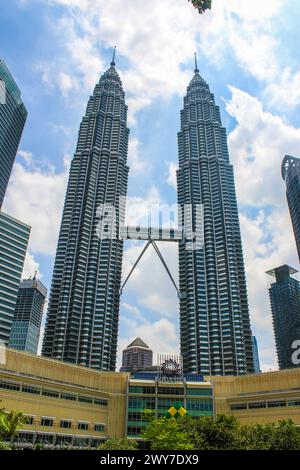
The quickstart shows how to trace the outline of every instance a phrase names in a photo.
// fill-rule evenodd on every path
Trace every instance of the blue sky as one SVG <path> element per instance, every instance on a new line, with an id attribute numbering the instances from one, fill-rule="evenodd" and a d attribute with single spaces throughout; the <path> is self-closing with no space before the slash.
<path id="1" fill-rule="evenodd" d="M 78 129 L 89 96 L 100 75 L 109 65 L 113 45 L 117 44 L 117 67 L 123 81 L 129 107 L 129 126 L 131 130 L 129 194 L 132 200 L 146 206 L 154 202 L 176 203 L 174 180 L 177 161 L 177 137 L 182 99 L 193 72 L 193 52 L 197 50 L 200 73 L 209 84 L 221 109 L 223 124 L 227 127 L 230 152 L 235 171 L 247 275 L 250 308 L 253 330 L 258 339 L 263 370 L 277 367 L 267 289 L 269 281 L 264 271 L 286 262 L 298 269 L 298 263 L 280 171 L 280 163 L 285 153 L 300 155 L 300 105 L 299 23 L 300 5 L 298 0 L 213 0 L 213 10 L 200 17 L 187 0 L 109 0 L 1 0 L 0 33 L 0 57 L 6 61 L 20 88 L 29 115 L 3 209 L 32 225 L 32 235 L 24 275 L 29 275 L 37 268 L 46 286 L 50 287 L 57 236 L 68 173 L 68 165 L 75 148 Z M 175 291 L 159 262 L 150 251 L 129 283 L 122 297 L 120 332 L 120 349 L 139 334 L 157 352 L 174 352 L 178 350 L 178 304 Z M 126 244 L 124 271 L 125 275 L 141 249 L 141 244 Z M 167 244 L 161 248 L 173 272 L 177 277 L 177 255 L 175 247 Z"/>

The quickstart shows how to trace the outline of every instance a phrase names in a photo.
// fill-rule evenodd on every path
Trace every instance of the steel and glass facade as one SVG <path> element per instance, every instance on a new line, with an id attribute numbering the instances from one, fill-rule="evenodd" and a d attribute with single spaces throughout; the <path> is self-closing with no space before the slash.
<path id="1" fill-rule="evenodd" d="M 300 259 L 300 158 L 293 157 L 288 155 L 283 159 L 282 166 L 282 176 L 286 184 L 286 191 L 289 208 L 296 242 L 298 253 L 299 261 Z"/>
<path id="2" fill-rule="evenodd" d="M 257 373 L 261 373 L 260 364 L 259 353 L 258 349 L 258 345 L 257 340 L 255 336 L 253 336 L 252 339 L 253 354 L 254 360 L 254 372 Z"/>
<path id="3" fill-rule="evenodd" d="M 102 75 L 90 98 L 80 127 L 77 148 L 72 161 L 55 262 L 42 355 L 102 370 L 115 370 L 116 363 L 119 311 L 120 286 L 122 263 L 123 241 L 118 239 L 100 239 L 98 232 L 100 217 L 98 206 L 108 203 L 118 209 L 121 196 L 126 196 L 128 176 L 127 156 L 129 132 L 127 125 L 127 108 L 121 81 L 113 61 L 110 68 Z M 121 213 L 120 220 L 116 220 L 116 230 L 119 231 L 119 222 L 123 221 Z"/>
<path id="4" fill-rule="evenodd" d="M 33 279 L 27 279 L 22 281 L 19 288 L 9 342 L 9 347 L 25 351 L 36 354 L 38 350 L 38 346 L 43 312 L 47 291 L 46 287 L 39 280 L 34 277 Z"/>
<path id="5" fill-rule="evenodd" d="M 193 417 L 208 416 L 213 416 L 214 412 L 212 383 L 201 380 L 200 382 L 184 380 L 182 381 L 160 381 L 154 377 L 155 374 L 143 373 L 143 379 L 139 378 L 142 373 L 135 373 L 129 381 L 127 411 L 127 437 L 132 438 L 140 438 L 143 430 L 148 424 L 144 414 L 145 410 L 151 410 L 155 417 L 165 416 L 172 407 L 181 405 L 188 415 Z"/>
<path id="6" fill-rule="evenodd" d="M 297 272 L 296 270 L 287 265 L 283 265 L 272 270 L 267 273 L 275 278 L 276 282 L 272 283 L 269 291 L 275 336 L 276 347 L 277 351 L 279 367 L 281 369 L 287 369 L 295 367 L 300 367 L 300 365 L 293 363 L 293 354 L 295 350 L 293 346 L 294 341 L 299 341 L 300 335 L 300 282 L 291 276 Z"/>
<path id="7" fill-rule="evenodd" d="M 194 77 L 188 87 L 181 116 L 181 129 L 178 135 L 179 153 L 179 168 L 177 172 L 178 202 L 181 207 L 189 203 L 195 208 L 197 204 L 204 205 L 204 248 L 195 250 L 188 250 L 185 239 L 179 242 L 180 320 L 181 351 L 185 372 L 196 372 L 211 375 L 239 375 L 253 372 L 252 334 L 250 324 L 242 247 L 233 169 L 229 159 L 226 131 L 222 126 L 220 112 L 208 85 L 200 75 L 196 66 Z M 191 217 L 194 230 L 196 221 L 194 211 Z M 182 225 L 188 223 L 182 210 Z"/>
<path id="8" fill-rule="evenodd" d="M 27 116 L 27 112 L 21 98 L 21 93 L 14 79 L 8 69 L 4 61 L 0 59 L 0 146 L 0 210 L 2 205 L 12 168 L 18 148 Z"/>
<path id="9" fill-rule="evenodd" d="M 22 272 L 30 234 L 31 228 L 27 225 L 0 211 L 0 340 L 7 344 L 9 340 L 15 309 Z"/>

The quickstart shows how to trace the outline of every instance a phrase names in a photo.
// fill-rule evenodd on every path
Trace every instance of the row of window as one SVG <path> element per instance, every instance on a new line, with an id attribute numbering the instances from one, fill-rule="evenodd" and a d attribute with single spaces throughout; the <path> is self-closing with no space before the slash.
<path id="1" fill-rule="evenodd" d="M 158 387 L 157 395 L 180 395 L 182 396 L 185 395 L 185 389 L 181 387 Z M 135 394 L 148 395 L 155 395 L 156 391 L 155 392 L 155 387 L 139 386 L 129 386 L 129 393 Z M 193 396 L 212 396 L 212 389 L 204 388 L 186 388 L 186 395 Z"/>
<path id="2" fill-rule="evenodd" d="M 83 403 L 93 404 L 101 406 L 108 406 L 108 402 L 107 400 L 95 398 L 88 396 L 65 393 L 54 390 L 46 389 L 42 389 L 37 387 L 24 385 L 6 381 L 0 381 L 0 388 L 8 390 L 21 392 L 44 396 L 52 398 L 58 398 L 71 401 L 77 401 Z"/>
<path id="3" fill-rule="evenodd" d="M 15 436 L 14 442 L 24 444 L 35 444 L 54 445 L 58 446 L 63 445 L 69 445 L 73 447 L 90 447 L 97 448 L 102 441 L 99 439 L 95 439 L 88 437 L 83 437 L 79 438 L 74 436 L 66 435 L 44 434 L 24 432 L 20 431 L 16 437 Z"/>
<path id="4" fill-rule="evenodd" d="M 39 424 L 38 422 L 37 424 L 37 421 L 34 416 L 26 416 L 26 425 L 40 424 L 42 426 L 49 427 L 53 427 L 54 425 L 54 418 L 46 417 L 42 417 Z M 60 424 L 59 427 L 65 429 L 71 429 L 72 427 L 72 420 L 60 420 Z M 86 422 L 78 422 L 77 424 L 77 428 L 78 430 L 87 431 L 90 429 L 90 423 Z M 103 424 L 97 424 L 97 423 L 93 425 L 93 430 L 96 432 L 104 432 L 105 430 L 105 425 Z"/>
<path id="5" fill-rule="evenodd" d="M 247 403 L 234 404 L 230 407 L 232 411 L 257 409 L 268 408 L 274 408 L 290 406 L 300 406 L 300 399 L 298 400 L 293 400 L 285 401 L 285 400 L 266 402 L 266 401 Z"/>

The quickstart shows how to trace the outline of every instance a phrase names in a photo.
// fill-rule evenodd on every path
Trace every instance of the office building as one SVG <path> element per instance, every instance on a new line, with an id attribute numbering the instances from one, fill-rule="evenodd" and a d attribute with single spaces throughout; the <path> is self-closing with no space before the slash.
<path id="1" fill-rule="evenodd" d="M 71 166 L 57 249 L 42 354 L 46 356 L 100 370 L 115 370 L 116 365 L 123 241 L 109 233 L 99 232 L 102 213 L 100 208 L 104 205 L 111 211 L 116 211 L 115 228 L 118 234 L 123 212 L 121 197 L 126 196 L 128 175 L 127 156 L 129 132 L 127 125 L 127 108 L 121 81 L 115 67 L 114 56 L 110 68 L 102 75 L 90 98 L 80 127 L 77 147 Z"/>
<path id="2" fill-rule="evenodd" d="M 27 116 L 27 112 L 21 98 L 21 93 L 14 79 L 4 61 L 0 59 L 0 209 L 1 209 L 4 197 L 20 141 L 26 120 Z"/>
<path id="3" fill-rule="evenodd" d="M 181 129 L 178 135 L 179 157 L 179 168 L 177 172 L 178 202 L 182 209 L 181 223 L 184 227 L 191 222 L 194 230 L 198 222 L 196 207 L 202 205 L 204 209 L 203 229 L 204 233 L 204 248 L 189 249 L 187 245 L 190 241 L 185 240 L 179 241 L 180 322 L 180 332 L 181 350 L 185 372 L 192 372 L 210 375 L 240 375 L 254 372 L 251 329 L 249 315 L 245 274 L 238 212 L 233 169 L 229 159 L 226 131 L 222 125 L 219 107 L 215 103 L 214 96 L 211 92 L 209 86 L 200 75 L 196 62 L 194 76 L 188 87 L 181 116 Z M 190 214 L 183 210 L 188 204 L 194 208 Z"/>
<path id="4" fill-rule="evenodd" d="M 293 354 L 295 351 L 294 342 L 299 340 L 300 336 L 300 282 L 291 276 L 298 272 L 286 264 L 266 272 L 271 276 L 275 278 L 275 282 L 272 283 L 269 292 L 275 337 L 278 360 L 280 369 L 286 369 L 300 366 L 300 364 L 293 363 Z"/>
<path id="5" fill-rule="evenodd" d="M 255 336 L 252 336 L 253 358 L 254 356 L 254 371 L 255 373 L 259 373 L 261 372 L 260 368 L 260 364 L 258 347 L 257 340 Z"/>
<path id="6" fill-rule="evenodd" d="M 9 347 L 29 352 L 35 354 L 37 353 L 41 327 L 42 318 L 45 301 L 47 294 L 47 290 L 40 280 L 37 279 L 35 274 L 34 278 L 30 279 L 22 280 L 19 289 L 9 342 Z"/>
<path id="7" fill-rule="evenodd" d="M 0 211 L 0 340 L 8 345 L 15 310 L 19 287 L 31 229 L 29 226 Z"/>
<path id="8" fill-rule="evenodd" d="M 295 157 L 289 156 L 288 155 L 283 159 L 282 166 L 282 176 L 286 184 L 286 192 L 289 209 L 293 227 L 296 242 L 298 253 L 299 261 L 300 259 L 300 159 Z"/>
<path id="9" fill-rule="evenodd" d="M 146 424 L 143 414 L 144 409 L 151 409 L 156 416 L 163 416 L 178 409 L 179 413 L 195 416 L 214 416 L 221 413 L 236 417 L 242 424 L 279 422 L 279 420 L 292 419 L 300 428 L 300 369 L 296 369 L 240 376 L 221 376 L 205 377 L 195 374 L 186 374 L 181 381 L 164 379 L 159 381 L 157 373 L 136 372 L 131 376 L 127 373 L 99 371 L 77 366 L 15 350 L 7 349 L 6 364 L 0 364 L 0 394 L 1 406 L 6 409 L 20 411 L 28 418 L 14 439 L 15 445 L 23 447 L 31 447 L 37 444 L 52 447 L 70 446 L 80 448 L 95 448 L 106 439 L 128 437 L 140 441 L 142 430 Z"/>
<path id="10" fill-rule="evenodd" d="M 140 338 L 136 338 L 133 342 L 128 345 L 126 349 L 123 350 L 122 359 L 122 366 L 120 371 L 126 371 L 133 372 L 137 370 L 152 366 L 153 356 L 153 352 Z"/>

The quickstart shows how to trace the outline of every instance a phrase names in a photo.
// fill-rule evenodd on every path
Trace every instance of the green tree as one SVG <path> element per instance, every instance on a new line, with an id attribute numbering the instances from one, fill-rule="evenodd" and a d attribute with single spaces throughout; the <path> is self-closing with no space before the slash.
<path id="1" fill-rule="evenodd" d="M 26 420 L 25 416 L 21 412 L 11 411 L 7 412 L 6 410 L 2 409 L 0 411 L 0 440 L 9 440 L 11 443 L 16 435 L 18 430 Z"/>
<path id="2" fill-rule="evenodd" d="M 173 418 L 168 419 L 164 417 L 161 417 L 156 419 L 151 419 L 148 425 L 142 433 L 142 437 L 148 442 L 152 450 L 193 450 L 194 446 L 191 442 L 189 435 L 182 429 L 179 423 L 180 422 Z"/>
<path id="3" fill-rule="evenodd" d="M 272 445 L 272 450 L 300 450 L 300 437 L 299 432 L 296 426 L 292 420 L 283 420 L 278 423 L 275 429 L 275 434 L 274 439 Z"/>
<path id="4" fill-rule="evenodd" d="M 212 0 L 189 0 L 198 11 L 201 14 L 205 13 L 206 10 L 211 9 L 212 5 Z"/>
<path id="5" fill-rule="evenodd" d="M 252 450 L 300 450 L 300 436 L 296 426 L 291 420 L 282 420 L 277 424 L 271 423 L 263 424 L 258 424 L 243 426 L 241 428 L 241 434 L 244 448 Z"/>
<path id="6" fill-rule="evenodd" d="M 98 448 L 100 450 L 136 450 L 138 446 L 136 442 L 134 440 L 128 439 L 108 439 L 108 440 L 101 444 Z"/>
<path id="7" fill-rule="evenodd" d="M 201 450 L 223 450 L 238 449 L 242 448 L 239 423 L 234 416 L 218 415 L 215 418 L 211 417 L 201 417 L 197 418 L 191 417 L 186 417 L 179 422 L 182 428 L 188 435 L 195 448 Z"/>

